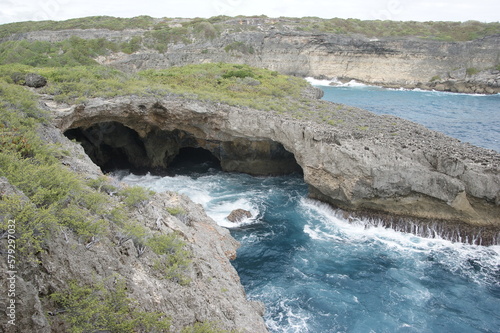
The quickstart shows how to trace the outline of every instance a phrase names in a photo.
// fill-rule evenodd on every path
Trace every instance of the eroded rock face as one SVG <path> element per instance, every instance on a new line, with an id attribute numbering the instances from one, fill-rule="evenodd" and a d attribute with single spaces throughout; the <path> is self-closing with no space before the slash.
<path id="1" fill-rule="evenodd" d="M 141 172 L 143 171 L 164 172 L 183 148 L 201 148 L 210 152 L 220 163 L 222 169 L 226 171 L 243 172 L 256 175 L 281 175 L 301 171 L 300 167 L 295 160 L 293 154 L 285 150 L 280 143 L 267 139 L 260 138 L 224 137 L 209 137 L 205 134 L 200 136 L 200 130 L 189 127 L 182 129 L 175 128 L 175 124 L 167 129 L 156 127 L 151 128 L 141 137 L 135 130 L 115 121 L 110 122 L 100 122 L 87 127 L 67 130 L 65 134 L 68 138 L 78 140 L 92 160 L 105 171 L 112 171 L 118 169 L 130 169 Z M 188 131 L 196 132 L 196 136 Z"/>
<path id="2" fill-rule="evenodd" d="M 168 279 L 154 269 L 154 262 L 158 259 L 154 251 L 148 250 L 139 256 L 138 245 L 131 239 L 122 241 L 114 231 L 102 236 L 91 246 L 86 246 L 82 238 L 61 229 L 54 230 L 48 241 L 44 243 L 43 250 L 36 254 L 37 261 L 17 260 L 16 289 L 16 326 L 9 324 L 7 319 L 0 322 L 0 332 L 67 332 L 68 328 L 61 319 L 60 308 L 49 299 L 52 293 L 66 290 L 71 280 L 83 285 L 90 285 L 103 281 L 121 280 L 125 282 L 128 297 L 136 301 L 136 309 L 145 312 L 161 312 L 172 318 L 172 332 L 180 332 L 182 328 L 200 322 L 214 322 L 223 330 L 253 333 L 267 333 L 263 318 L 264 306 L 261 302 L 248 301 L 238 275 L 230 261 L 235 258 L 239 243 L 230 235 L 229 231 L 219 226 L 207 216 L 202 207 L 183 195 L 165 192 L 156 194 L 148 201 L 140 204 L 130 218 L 155 232 L 166 234 L 176 231 L 187 244 L 193 261 L 185 273 L 191 281 L 187 286 Z M 60 161 L 68 168 L 85 176 L 93 178 L 102 174 L 84 153 L 80 146 L 71 142 L 52 126 L 46 126 L 41 129 L 44 140 L 60 144 L 71 153 Z M 4 178 L 0 176 L 0 195 L 19 195 L 28 203 L 29 198 Z M 177 207 L 186 213 L 183 219 L 168 213 L 168 207 Z M 8 285 L 2 280 L 0 292 L 3 296 L 8 294 Z M 0 260 L 0 271 L 8 272 L 7 260 Z M 0 310 L 0 316 L 7 318 L 8 310 L 3 306 Z M 7 249 L 7 238 L 2 238 L 0 244 L 1 249 Z"/>
<path id="3" fill-rule="evenodd" d="M 262 111 L 172 97 L 163 100 L 118 98 L 110 101 L 96 100 L 84 106 L 75 106 L 71 112 L 57 115 L 56 120 L 59 128 L 64 131 L 74 128 L 83 128 L 107 121 L 117 121 L 137 132 L 140 138 L 145 139 L 153 131 L 181 131 L 190 134 L 197 143 L 214 152 L 226 143 L 244 142 L 236 149 L 224 151 L 238 152 L 234 170 L 259 170 L 259 153 L 271 162 L 276 156 L 271 147 L 278 144 L 294 158 L 303 171 L 305 181 L 310 185 L 312 196 L 344 209 L 355 211 L 383 212 L 397 216 L 436 220 L 459 221 L 478 228 L 487 227 L 500 228 L 500 154 L 494 151 L 475 147 L 426 128 L 420 125 L 392 116 L 378 116 L 363 110 L 352 108 L 340 110 L 335 108 L 336 116 L 343 120 L 337 125 L 320 124 Z M 333 109 L 336 104 L 324 102 Z M 282 159 L 284 152 L 277 153 Z M 230 154 L 225 161 L 231 161 Z"/>
<path id="4" fill-rule="evenodd" d="M 148 69 L 160 69 L 176 66 L 213 62 L 243 63 L 278 71 L 289 75 L 347 79 L 353 79 L 367 83 L 393 87 L 400 87 L 428 89 L 472 93 L 500 93 L 500 78 L 497 71 L 491 69 L 498 65 L 498 46 L 500 42 L 500 36 L 495 35 L 472 41 L 462 42 L 451 42 L 414 38 L 370 38 L 360 35 L 347 35 L 298 31 L 292 28 L 278 28 L 263 22 L 250 31 L 225 32 L 212 39 L 203 38 L 193 39 L 187 44 L 181 43 L 173 44 L 164 52 L 145 48 L 132 54 L 114 53 L 96 58 L 99 63 L 131 72 Z M 104 29 L 73 29 L 56 31 L 37 31 L 13 34 L 0 41 L 17 40 L 60 42 L 74 36 L 86 39 L 104 38 L 109 40 L 126 42 L 135 37 L 142 36 L 147 39 L 148 31 L 139 29 L 120 31 L 115 31 Z M 226 51 L 226 47 L 236 43 L 242 43 L 253 52 Z M 477 75 L 457 75 L 457 69 L 465 74 L 467 68 L 484 71 Z M 239 26 L 241 22 L 235 21 L 226 23 Z"/>

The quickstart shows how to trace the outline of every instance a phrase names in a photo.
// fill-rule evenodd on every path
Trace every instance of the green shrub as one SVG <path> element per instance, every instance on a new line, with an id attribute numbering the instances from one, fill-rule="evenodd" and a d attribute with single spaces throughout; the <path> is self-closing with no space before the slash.
<path id="1" fill-rule="evenodd" d="M 472 68 L 468 68 L 466 69 L 466 73 L 469 77 L 470 76 L 474 75 L 480 72 L 479 71 L 477 68 L 471 67 Z"/>
<path id="2" fill-rule="evenodd" d="M 154 252 L 161 257 L 153 262 L 153 268 L 160 272 L 164 278 L 178 282 L 182 285 L 186 285 L 190 283 L 190 279 L 184 275 L 191 262 L 191 255 L 190 251 L 185 249 L 186 243 L 175 233 L 171 233 L 167 235 L 156 234 L 146 240 L 146 245 Z"/>
<path id="3" fill-rule="evenodd" d="M 246 70 L 242 69 L 240 70 L 231 70 L 223 74 L 222 77 L 227 79 L 228 78 L 236 77 L 239 78 L 244 78 L 249 77 L 254 78 L 255 76 L 253 72 L 251 70 L 247 69 Z"/>
<path id="4" fill-rule="evenodd" d="M 197 323 L 188 327 L 183 328 L 181 332 L 182 333 L 237 333 L 234 331 L 230 331 L 219 328 L 218 324 L 214 322 L 205 322 L 201 323 Z"/>
<path id="5" fill-rule="evenodd" d="M 6 37 L 14 33 L 20 33 L 33 31 L 48 30 L 83 29 L 108 29 L 113 30 L 136 29 L 147 29 L 154 25 L 155 21 L 152 17 L 146 16 L 140 16 L 132 18 L 120 18 L 105 16 L 92 16 L 94 17 L 89 17 L 65 20 L 66 21 L 39 21 L 21 22 L 6 24 L 0 26 L 0 38 Z"/>
<path id="6" fill-rule="evenodd" d="M 122 43 L 120 46 L 121 46 L 121 51 L 125 53 L 129 54 L 133 53 L 137 51 L 141 48 L 142 41 L 142 37 L 138 36 L 133 36 L 130 41 Z"/>
<path id="7" fill-rule="evenodd" d="M 27 256 L 40 251 L 42 243 L 61 228 L 68 228 L 78 236 L 87 238 L 102 235 L 107 231 L 107 221 L 101 217 L 108 212 L 109 201 L 106 195 L 89 189 L 78 175 L 61 165 L 57 157 L 61 155 L 61 148 L 43 142 L 37 134 L 37 127 L 46 121 L 45 114 L 37 109 L 32 95 L 27 89 L 0 81 L 0 142 L 0 177 L 4 177 L 14 186 L 21 191 L 27 198 L 2 196 L 0 200 L 1 223 L 6 224 L 9 218 L 18 221 L 19 243 L 20 251 Z"/>
<path id="8" fill-rule="evenodd" d="M 98 191 L 99 192 L 109 193 L 113 193 L 118 191 L 117 187 L 114 186 L 109 183 L 110 181 L 108 177 L 106 176 L 100 176 L 96 178 L 88 180 L 87 183 L 90 187 Z"/>
<path id="9" fill-rule="evenodd" d="M 194 26 L 194 32 L 202 36 L 203 38 L 208 39 L 213 39 L 217 37 L 219 33 L 212 23 L 211 23 L 207 21 L 203 21 L 198 23 Z"/>
<path id="10" fill-rule="evenodd" d="M 69 331 L 76 333 L 103 331 L 120 333 L 131 332 L 169 332 L 171 321 L 161 313 L 139 311 L 135 309 L 137 305 L 135 300 L 127 296 L 127 291 L 125 283 L 123 279 L 118 279 L 114 284 L 114 288 L 110 288 L 102 282 L 89 286 L 82 285 L 75 281 L 70 281 L 68 289 L 63 291 L 51 294 L 51 298 L 63 311 L 62 317 L 69 326 Z"/>
<path id="11" fill-rule="evenodd" d="M 178 215 L 186 214 L 186 212 L 182 207 L 178 206 L 174 207 L 167 207 L 166 209 L 168 213 L 175 216 Z"/>
<path id="12" fill-rule="evenodd" d="M 30 255 L 41 251 L 43 242 L 47 239 L 48 234 L 58 225 L 58 217 L 54 215 L 50 209 L 38 208 L 29 202 L 25 201 L 22 197 L 16 196 L 0 196 L 0 230 L 8 230 L 8 221 L 13 219 L 16 223 L 16 253 L 28 261 L 34 260 Z"/>
<path id="13" fill-rule="evenodd" d="M 123 201 L 127 207 L 131 208 L 139 206 L 148 200 L 154 192 L 152 192 L 142 187 L 136 186 L 128 187 L 124 189 L 119 191 L 118 194 L 124 198 Z"/>
<path id="14" fill-rule="evenodd" d="M 227 52 L 235 51 L 240 52 L 244 54 L 254 54 L 255 52 L 254 48 L 250 44 L 250 46 L 242 42 L 238 41 L 229 44 L 225 46 L 224 50 Z"/>

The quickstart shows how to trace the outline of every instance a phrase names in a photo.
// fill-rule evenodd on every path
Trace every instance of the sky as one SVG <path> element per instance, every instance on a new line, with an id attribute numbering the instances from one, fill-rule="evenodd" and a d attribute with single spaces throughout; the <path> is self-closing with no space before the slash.
<path id="1" fill-rule="evenodd" d="M 56 20 L 64 20 L 72 18 L 100 15 L 120 17 L 132 17 L 142 15 L 148 15 L 154 17 L 185 17 L 189 18 L 200 17 L 206 18 L 219 15 L 235 16 L 240 15 L 266 15 L 270 17 L 294 17 L 315 16 L 323 18 L 354 18 L 366 20 L 374 19 L 404 21 L 460 21 L 475 20 L 483 22 L 500 22 L 500 0 L 494 0 L 377 0 L 317 0 L 313 1 L 297 0 L 118 0 L 0 0 L 0 24 L 23 21 Z"/>

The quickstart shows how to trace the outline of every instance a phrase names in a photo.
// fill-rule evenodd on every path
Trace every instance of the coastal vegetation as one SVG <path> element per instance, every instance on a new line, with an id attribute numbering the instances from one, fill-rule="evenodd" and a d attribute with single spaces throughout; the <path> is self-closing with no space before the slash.
<path id="1" fill-rule="evenodd" d="M 163 52 L 173 43 L 188 43 L 197 38 L 213 39 L 226 29 L 256 29 L 254 24 L 229 25 L 228 21 L 248 19 L 222 17 L 189 20 L 155 19 L 145 16 L 131 19 L 99 17 L 53 22 L 16 23 L 0 26 L 0 37 L 7 37 L 14 33 L 45 30 L 102 28 L 111 30 L 144 29 L 144 34 L 132 36 L 126 41 L 72 37 L 60 42 L 30 41 L 5 41 L 0 44 L 0 176 L 15 189 L 14 193 L 0 196 L 0 227 L 4 240 L 9 219 L 19 221 L 16 228 L 17 250 L 27 264 L 40 264 L 40 253 L 46 251 L 51 241 L 60 238 L 85 252 L 100 242 L 120 246 L 131 239 L 138 259 L 148 262 L 157 277 L 179 286 L 189 285 L 191 281 L 187 273 L 192 266 L 192 254 L 188 243 L 177 232 L 166 233 L 146 227 L 136 216 L 136 210 L 145 208 L 155 194 L 142 188 L 118 185 L 105 176 L 87 179 L 61 163 L 72 154 L 71 147 L 45 141 L 41 136 L 42 128 L 49 126 L 50 116 L 37 105 L 40 95 L 58 103 L 77 104 L 88 102 L 91 98 L 112 98 L 120 96 L 152 97 L 179 96 L 184 98 L 285 114 L 300 119 L 305 118 L 334 126 L 345 126 L 336 113 L 349 112 L 349 108 L 339 105 L 336 110 L 327 109 L 322 102 L 303 97 L 308 84 L 300 78 L 282 75 L 277 72 L 240 64 L 212 63 L 128 73 L 101 65 L 94 59 L 115 52 L 132 53 L 146 47 Z M 128 296 L 124 280 L 117 276 L 113 281 L 98 279 L 91 285 L 69 281 L 65 289 L 50 292 L 47 297 L 61 313 L 71 332 L 85 332 L 91 328 L 113 332 L 168 331 L 171 319 L 159 313 L 146 313 L 136 310 L 136 300 Z M 267 25 L 287 24 L 304 31 L 334 31 L 338 33 L 370 33 L 362 29 L 376 29 L 375 24 L 344 20 L 337 21 L 308 18 L 301 20 L 254 17 Z M 463 23 L 451 30 L 436 27 L 432 32 L 421 32 L 416 25 L 401 32 L 415 37 L 457 40 L 476 38 L 500 31 L 497 24 L 477 24 Z M 183 329 L 183 333 L 224 332 L 215 323 L 199 323 Z M 224 48 L 230 54 L 251 54 L 256 51 L 242 42 L 232 42 Z M 35 90 L 25 87 L 27 74 L 42 75 L 47 81 L 46 85 Z M 165 207 L 167 213 L 189 225 L 188 212 L 181 206 Z M 467 72 L 470 76 L 478 71 L 470 67 Z M 360 126 L 357 130 L 366 131 L 368 126 Z"/>
<path id="2" fill-rule="evenodd" d="M 61 164 L 61 160 L 71 152 L 59 145 L 46 143 L 40 136 L 39 129 L 48 123 L 49 117 L 44 111 L 38 108 L 36 95 L 19 85 L 7 82 L 3 76 L 0 80 L 0 176 L 19 191 L 0 196 L 0 230 L 3 230 L 1 239 L 5 238 L 9 220 L 16 221 L 16 252 L 25 264 L 40 262 L 39 253 L 46 250 L 48 245 L 57 238 L 63 238 L 86 251 L 100 242 L 108 243 L 117 241 L 121 244 L 131 238 L 138 250 L 138 256 L 148 249 L 155 254 L 152 265 L 162 271 L 163 278 L 183 284 L 189 284 L 189 279 L 184 275 L 191 262 L 189 249 L 183 239 L 174 233 L 168 235 L 153 231 L 136 221 L 132 212 L 150 199 L 153 193 L 138 187 L 128 187 L 119 190 L 105 176 L 88 180 Z M 135 309 L 134 300 L 127 296 L 123 280 L 118 279 L 114 288 L 103 287 L 105 282 L 96 277 L 96 284 L 91 286 L 70 282 L 66 290 L 60 290 L 51 294 L 51 298 L 64 313 L 63 317 L 71 332 L 87 332 L 89 327 L 115 332 L 134 332 L 139 330 L 167 332 L 170 322 L 163 314 L 142 312 Z M 109 196 L 117 190 L 117 195 Z"/>
<path id="3" fill-rule="evenodd" d="M 69 332 L 76 333 L 103 331 L 116 333 L 137 332 L 169 332 L 171 324 L 171 320 L 162 313 L 154 313 L 135 310 L 137 301 L 127 296 L 126 284 L 124 280 L 117 277 L 113 277 L 112 281 L 101 281 L 91 286 L 82 285 L 75 281 L 70 281 L 67 289 L 51 294 L 51 299 L 62 309 L 64 318 L 69 327 Z M 104 283 L 108 282 L 108 286 Z"/>
<path id="4" fill-rule="evenodd" d="M 500 22 L 485 23 L 477 21 L 455 22 L 427 22 L 376 20 L 343 19 L 339 18 L 325 19 L 315 17 L 293 18 L 269 18 L 265 16 L 239 17 L 218 16 L 206 19 L 202 18 L 186 19 L 163 18 L 157 19 L 147 16 L 140 16 L 132 18 L 120 18 L 104 16 L 95 16 L 63 21 L 20 22 L 7 24 L 0 26 L 0 38 L 5 38 L 13 34 L 44 30 L 55 31 L 69 29 L 105 29 L 117 31 L 139 29 L 144 31 L 144 45 L 162 50 L 170 42 L 176 42 L 189 43 L 191 39 L 202 38 L 214 38 L 220 35 L 222 31 L 254 31 L 258 29 L 270 29 L 274 27 L 286 27 L 293 30 L 311 32 L 323 32 L 339 34 L 360 34 L 369 37 L 412 37 L 448 41 L 468 41 L 500 33 Z"/>

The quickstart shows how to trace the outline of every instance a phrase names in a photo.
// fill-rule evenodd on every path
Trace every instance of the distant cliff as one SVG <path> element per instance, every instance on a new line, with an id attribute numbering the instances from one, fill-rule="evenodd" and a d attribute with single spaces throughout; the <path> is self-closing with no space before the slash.
<path id="1" fill-rule="evenodd" d="M 85 39 L 96 39 L 101 38 L 118 43 L 135 43 L 133 47 L 122 52 L 115 50 L 94 58 L 100 63 L 128 71 L 165 68 L 189 64 L 215 62 L 243 63 L 273 70 L 286 74 L 304 77 L 308 76 L 357 80 L 368 83 L 392 87 L 418 88 L 471 93 L 500 93 L 500 35 L 497 28 L 483 37 L 469 40 L 441 41 L 430 35 L 420 36 L 416 33 L 408 36 L 390 35 L 385 31 L 381 31 L 382 36 L 364 30 L 354 33 L 343 30 L 311 28 L 308 21 L 292 19 L 246 18 L 223 18 L 216 22 L 185 19 L 168 19 L 146 28 L 138 28 L 119 31 L 107 29 L 74 29 L 34 31 L 5 34 L 2 41 L 17 40 L 60 42 L 74 36 Z M 315 26 L 327 23 L 318 19 Z"/>

